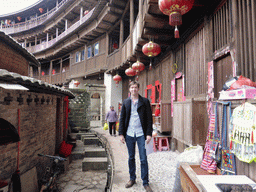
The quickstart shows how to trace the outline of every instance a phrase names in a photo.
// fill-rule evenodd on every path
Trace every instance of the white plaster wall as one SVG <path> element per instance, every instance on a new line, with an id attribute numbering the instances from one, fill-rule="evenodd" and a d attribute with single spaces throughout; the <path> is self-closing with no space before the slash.
<path id="1" fill-rule="evenodd" d="M 113 76 L 105 73 L 104 76 L 104 83 L 106 87 L 105 96 L 105 114 L 110 110 L 110 106 L 113 105 L 116 112 L 118 112 L 118 102 L 122 102 L 122 81 L 117 84 L 113 80 Z"/>

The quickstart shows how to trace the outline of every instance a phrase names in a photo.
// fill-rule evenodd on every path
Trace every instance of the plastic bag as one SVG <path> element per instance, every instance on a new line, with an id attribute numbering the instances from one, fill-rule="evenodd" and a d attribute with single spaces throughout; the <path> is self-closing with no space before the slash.
<path id="1" fill-rule="evenodd" d="M 120 130 L 119 129 L 119 122 L 117 122 L 116 125 L 116 131 Z"/>
<path id="2" fill-rule="evenodd" d="M 103 129 L 104 130 L 108 130 L 108 125 L 109 124 L 105 123 Z"/>
<path id="3" fill-rule="evenodd" d="M 183 153 L 179 154 L 178 158 L 177 156 L 176 172 L 174 186 L 173 192 L 178 192 L 182 191 L 181 188 L 180 174 L 179 169 L 180 163 L 185 162 L 186 162 L 189 164 L 201 164 L 202 160 L 203 152 L 204 152 L 202 146 L 198 145 L 196 146 L 192 146 L 185 149 Z"/>
<path id="4" fill-rule="evenodd" d="M 256 83 L 249 79 L 245 77 L 244 78 L 241 74 L 241 76 L 239 76 L 238 80 L 233 83 L 228 90 L 238 89 L 242 87 L 244 85 L 254 87 L 256 87 Z"/>

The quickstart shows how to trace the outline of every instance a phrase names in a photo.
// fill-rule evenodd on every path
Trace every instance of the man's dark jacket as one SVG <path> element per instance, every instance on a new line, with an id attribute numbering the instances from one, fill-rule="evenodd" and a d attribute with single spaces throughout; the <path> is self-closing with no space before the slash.
<path id="1" fill-rule="evenodd" d="M 137 112 L 139 116 L 145 138 L 145 140 L 147 135 L 152 136 L 152 112 L 150 103 L 148 99 L 143 97 L 139 95 Z M 123 135 L 125 139 L 129 123 L 131 112 L 131 102 L 132 102 L 131 98 L 128 98 L 123 101 L 120 118 L 119 123 L 119 135 Z"/>

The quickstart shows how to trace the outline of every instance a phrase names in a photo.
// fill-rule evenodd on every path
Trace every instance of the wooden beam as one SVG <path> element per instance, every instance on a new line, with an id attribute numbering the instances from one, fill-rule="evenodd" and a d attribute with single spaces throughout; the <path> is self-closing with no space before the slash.
<path id="1" fill-rule="evenodd" d="M 148 4 L 153 5 L 158 4 L 158 0 L 149 0 Z"/>
<path id="2" fill-rule="evenodd" d="M 167 37 L 168 39 L 173 37 L 174 31 L 174 30 L 157 29 L 153 28 L 144 28 L 144 35 L 152 36 L 156 37 L 161 36 Z"/>
<path id="3" fill-rule="evenodd" d="M 142 46 L 150 41 L 148 40 L 150 39 L 139 38 L 138 40 L 138 44 Z M 161 47 L 161 45 L 168 46 L 170 45 L 170 43 L 166 41 L 160 41 L 156 39 L 154 39 L 154 42 L 159 44 Z"/>
<path id="4" fill-rule="evenodd" d="M 116 13 L 112 11 L 108 11 L 108 14 L 110 14 L 119 18 L 123 15 Z"/>
<path id="5" fill-rule="evenodd" d="M 118 9 L 122 11 L 126 8 L 125 7 L 112 3 L 108 5 L 110 6 L 108 7 L 112 7 Z"/>
<path id="6" fill-rule="evenodd" d="M 104 25 L 105 24 L 111 27 L 115 24 L 108 21 L 103 20 L 101 21 Z"/>
<path id="7" fill-rule="evenodd" d="M 158 27 L 161 28 L 165 25 L 169 25 L 169 18 L 167 16 L 161 15 L 161 16 L 159 15 L 145 14 L 144 21 L 150 23 L 156 23 L 160 26 Z"/>

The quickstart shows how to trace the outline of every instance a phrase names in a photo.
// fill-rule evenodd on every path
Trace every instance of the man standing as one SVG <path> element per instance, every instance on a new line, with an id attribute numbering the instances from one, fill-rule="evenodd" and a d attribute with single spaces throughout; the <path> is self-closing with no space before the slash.
<path id="1" fill-rule="evenodd" d="M 113 106 L 110 106 L 110 111 L 107 113 L 105 121 L 107 123 L 108 120 L 109 124 L 109 132 L 112 137 L 112 128 L 113 126 L 114 134 L 115 138 L 116 136 L 116 122 L 118 119 L 116 111 L 115 111 Z"/>
<path id="2" fill-rule="evenodd" d="M 149 184 L 148 168 L 148 164 L 145 146 L 145 139 L 148 144 L 150 142 L 152 135 L 152 112 L 149 100 L 143 97 L 138 94 L 139 88 L 139 83 L 132 81 L 129 85 L 129 89 L 131 96 L 123 101 L 119 123 L 119 131 L 120 139 L 122 143 L 126 143 L 128 151 L 129 158 L 128 162 L 129 168 L 130 179 L 124 187 L 128 188 L 132 187 L 136 182 L 136 178 L 135 151 L 135 147 L 136 141 L 138 146 L 141 165 L 141 178 L 143 181 L 143 186 L 147 192 L 153 192 Z"/>

